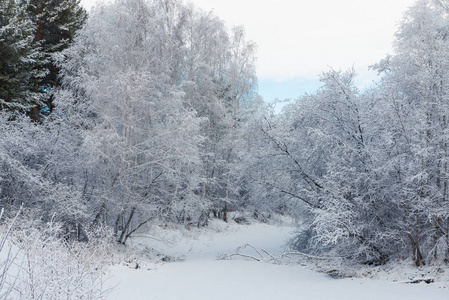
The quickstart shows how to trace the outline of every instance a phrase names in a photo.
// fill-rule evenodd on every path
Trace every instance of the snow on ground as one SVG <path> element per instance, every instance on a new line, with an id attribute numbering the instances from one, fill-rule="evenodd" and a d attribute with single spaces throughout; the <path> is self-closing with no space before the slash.
<path id="1" fill-rule="evenodd" d="M 170 257 L 189 260 L 196 259 L 215 259 L 219 255 L 233 252 L 236 248 L 248 243 L 252 244 L 255 248 L 263 248 L 267 251 L 273 253 L 281 251 L 287 241 L 292 235 L 294 231 L 290 220 L 286 219 L 284 221 L 278 220 L 276 225 L 270 225 L 262 223 L 254 223 L 250 225 L 239 225 L 232 221 L 228 223 L 218 220 L 212 220 L 207 229 L 194 227 L 188 230 L 181 228 L 172 228 L 164 229 L 158 228 L 152 235 L 142 236 L 131 241 L 131 246 L 150 247 L 159 252 Z"/>
<path id="2" fill-rule="evenodd" d="M 143 299 L 162 300 L 208 300 L 235 299 L 256 300 L 273 299 L 280 300 L 299 299 L 312 300 L 331 299 L 360 300 L 379 299 L 412 300 L 429 299 L 436 300 L 449 300 L 449 289 L 440 287 L 436 284 L 408 284 L 358 278 L 336 279 L 324 274 L 315 272 L 298 265 L 279 265 L 236 258 L 232 260 L 216 260 L 217 256 L 234 252 L 236 248 L 248 243 L 259 249 L 264 249 L 271 253 L 281 252 L 284 245 L 294 231 L 291 226 L 276 226 L 258 223 L 247 225 L 239 225 L 214 221 L 206 232 L 196 229 L 181 231 L 170 229 L 161 229 L 151 236 L 141 237 L 133 240 L 134 246 L 149 247 L 178 260 L 170 262 L 159 260 L 141 265 L 138 270 L 122 265 L 111 266 L 110 285 L 117 285 L 114 291 L 109 295 L 108 299 L 127 299 L 138 300 Z"/>

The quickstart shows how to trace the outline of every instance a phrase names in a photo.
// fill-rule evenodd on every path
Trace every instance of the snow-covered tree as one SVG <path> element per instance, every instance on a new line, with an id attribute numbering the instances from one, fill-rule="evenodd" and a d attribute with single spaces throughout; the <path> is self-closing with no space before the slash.
<path id="1" fill-rule="evenodd" d="M 63 64 L 64 87 L 71 93 L 61 93 L 61 110 L 70 113 L 71 105 L 86 108 L 91 112 L 92 126 L 85 131 L 85 146 L 92 154 L 87 160 L 96 170 L 97 182 L 97 212 L 94 223 L 101 219 L 114 226 L 120 242 L 125 243 L 130 234 L 156 216 L 163 216 L 177 219 L 183 211 L 196 212 L 191 207 L 197 198 L 194 191 L 198 185 L 198 144 L 201 140 L 199 133 L 200 117 L 184 102 L 184 94 L 179 85 L 172 84 L 172 57 L 164 57 L 169 52 L 175 52 L 175 46 L 171 41 L 172 37 L 165 32 L 166 20 L 158 14 L 158 4 L 141 1 L 119 1 L 113 4 L 98 7 L 92 11 L 90 19 L 73 44 L 64 54 L 66 58 Z M 82 97 L 76 97 L 80 86 L 82 90 Z"/>
<path id="2" fill-rule="evenodd" d="M 59 124 L 50 122 L 37 126 L 31 123 L 28 117 L 21 115 L 14 116 L 10 113 L 4 112 L 0 115 L 1 133 L 2 139 L 0 143 L 0 204 L 5 210 L 6 215 L 10 215 L 23 204 L 23 215 L 31 219 L 41 220 L 45 222 L 52 218 L 67 225 L 70 223 L 78 225 L 86 221 L 84 193 L 82 188 L 84 182 L 82 162 L 80 155 L 79 141 L 73 131 L 63 127 Z"/>
<path id="3" fill-rule="evenodd" d="M 0 33 L 0 105 L 1 109 L 5 109 L 25 112 L 30 110 L 36 103 L 35 95 L 29 91 L 28 85 L 31 77 L 31 73 L 36 57 L 36 51 L 32 46 L 34 30 L 34 26 L 28 18 L 23 8 L 17 5 L 15 0 L 2 0 L 0 3 Z"/>
<path id="4" fill-rule="evenodd" d="M 38 98 L 31 114 L 32 117 L 35 121 L 39 116 L 39 108 L 44 114 L 52 113 L 54 106 L 53 102 L 54 98 L 50 91 L 55 87 L 59 85 L 59 69 L 56 65 L 54 56 L 69 46 L 75 36 L 75 32 L 83 26 L 87 16 L 86 11 L 82 7 L 79 0 L 21 0 L 21 6 L 25 8 L 29 18 L 34 25 L 34 31 L 33 46 L 37 52 L 30 82 L 29 87 L 34 93 L 41 94 Z"/>
<path id="5" fill-rule="evenodd" d="M 388 135 L 393 136 L 397 151 L 392 152 L 401 185 L 403 204 L 406 213 L 403 226 L 409 240 L 414 259 L 418 265 L 423 264 L 425 260 L 438 259 L 439 250 L 443 251 L 447 260 L 449 251 L 447 221 L 449 216 L 446 212 L 448 207 L 447 186 L 447 145 L 448 141 L 447 128 L 447 120 L 449 109 L 447 102 L 449 82 L 448 63 L 449 44 L 447 39 L 449 22 L 447 7 L 443 1 L 418 1 L 406 14 L 398 32 L 395 46 L 396 54 L 379 63 L 376 67 L 385 73 L 381 88 L 381 96 L 391 98 L 389 107 L 391 124 Z"/>
<path id="6" fill-rule="evenodd" d="M 258 101 L 255 89 L 256 85 L 255 70 L 254 44 L 245 40 L 245 34 L 242 28 L 234 28 L 231 34 L 228 33 L 222 21 L 213 15 L 188 9 L 189 26 L 186 31 L 186 69 L 188 76 L 184 80 L 184 90 L 189 103 L 197 111 L 199 116 L 205 118 L 202 128 L 202 133 L 205 137 L 201 150 L 203 169 L 201 191 L 203 201 L 212 201 L 214 214 L 225 219 L 228 205 L 235 206 L 239 196 L 240 185 L 235 182 L 242 174 L 233 171 L 238 169 L 242 153 L 238 153 L 241 147 L 242 127 L 247 116 L 257 107 Z"/>
<path id="7" fill-rule="evenodd" d="M 308 212 L 309 230 L 303 233 L 308 239 L 308 247 L 298 246 L 313 251 L 330 251 L 336 255 L 369 263 L 383 263 L 396 256 L 411 257 L 418 266 L 430 261 L 447 259 L 448 248 L 447 153 L 447 124 L 448 110 L 447 101 L 449 50 L 447 40 L 448 12 L 444 2 L 438 1 L 419 1 L 406 13 L 396 36 L 395 53 L 376 65 L 375 69 L 383 73 L 383 78 L 377 87 L 361 93 L 354 86 L 354 72 L 323 72 L 322 80 L 323 86 L 315 93 L 302 97 L 291 105 L 279 116 L 267 118 L 263 132 L 271 142 L 273 153 L 269 153 L 277 163 L 271 166 L 272 176 L 260 176 L 257 180 L 266 182 L 267 191 L 276 192 L 305 204 L 299 208 Z"/>

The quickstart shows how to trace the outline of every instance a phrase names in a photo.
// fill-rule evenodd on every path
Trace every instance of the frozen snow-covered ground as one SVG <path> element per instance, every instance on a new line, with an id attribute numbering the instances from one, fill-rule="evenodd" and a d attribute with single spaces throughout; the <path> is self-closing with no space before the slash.
<path id="1" fill-rule="evenodd" d="M 292 227 L 288 226 L 283 227 L 263 224 L 241 225 L 228 224 L 216 221 L 211 226 L 216 232 L 207 231 L 207 235 L 196 230 L 179 233 L 173 230 L 160 230 L 158 236 L 154 235 L 150 238 L 141 237 L 133 241 L 136 245 L 149 246 L 172 257 L 183 258 L 179 261 L 169 262 L 161 261 L 143 264 L 138 270 L 122 265 L 111 267 L 112 278 L 108 281 L 110 285 L 118 284 L 116 288 L 107 299 L 191 300 L 230 299 L 260 300 L 269 299 L 283 300 L 294 299 L 343 299 L 348 300 L 357 299 L 381 299 L 412 300 L 429 299 L 436 300 L 449 300 L 449 289 L 437 284 L 412 284 L 396 283 L 378 280 L 353 278 L 345 279 L 334 279 L 327 275 L 315 272 L 297 265 L 279 265 L 236 258 L 232 260 L 216 260 L 220 254 L 231 253 L 238 247 L 248 243 L 258 248 L 262 248 L 272 253 L 281 251 L 285 241 L 292 235 Z"/>

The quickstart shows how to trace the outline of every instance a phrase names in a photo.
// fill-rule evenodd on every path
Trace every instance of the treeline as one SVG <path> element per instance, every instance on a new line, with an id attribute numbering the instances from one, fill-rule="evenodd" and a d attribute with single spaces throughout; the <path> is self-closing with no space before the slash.
<path id="1" fill-rule="evenodd" d="M 87 16 L 76 1 L 61 1 L 42 7 L 69 7 L 58 30 L 48 32 L 71 33 L 59 39 L 45 38 L 44 20 L 58 20 L 29 10 L 30 4 L 0 0 L 8 14 L 1 14 L 0 65 L 1 79 L 0 202 L 11 214 L 24 202 L 24 215 L 35 222 L 59 221 L 64 226 L 67 239 L 86 240 L 86 231 L 103 226 L 111 229 L 116 241 L 125 244 L 128 238 L 157 219 L 192 226 L 204 226 L 213 216 L 228 221 L 228 211 L 245 210 L 264 221 L 274 212 L 296 216 L 306 224 L 292 243 L 298 250 L 316 255 L 328 255 L 368 264 L 383 264 L 393 259 L 413 259 L 416 264 L 449 262 L 448 94 L 449 82 L 449 5 L 448 1 L 420 0 L 406 13 L 396 36 L 395 53 L 371 67 L 384 75 L 374 87 L 362 92 L 355 87 L 355 71 L 329 71 L 322 74 L 322 87 L 316 92 L 293 101 L 279 114 L 258 97 L 255 70 L 255 45 L 246 41 L 243 29 L 238 27 L 229 31 L 219 18 L 176 0 L 122 0 L 96 6 Z"/>
<path id="2" fill-rule="evenodd" d="M 3 86 L 1 122 L 2 138 L 0 142 L 1 166 L 0 195 L 2 205 L 17 209 L 23 202 L 24 213 L 34 220 L 55 220 L 63 223 L 69 237 L 81 240 L 86 239 L 86 231 L 101 225 L 112 228 L 117 241 L 124 244 L 130 236 L 156 218 L 184 224 L 203 226 L 213 214 L 226 220 L 228 209 L 240 206 L 244 176 L 237 167 L 246 151 L 241 147 L 246 121 L 260 109 L 254 65 L 255 45 L 245 40 L 244 30 L 239 27 L 228 30 L 219 18 L 176 0 L 150 1 L 121 0 L 110 4 L 100 4 L 86 16 L 75 0 L 30 3 L 23 5 L 12 0 L 0 2 L 10 8 L 10 15 L 3 15 L 2 31 L 4 44 L 2 77 L 10 80 Z M 18 43 L 6 41 L 18 35 Z M 54 27 L 47 24 L 50 20 L 58 25 Z M 19 24 L 28 27 L 21 31 Z M 24 72 L 16 72 L 20 66 Z"/>
<path id="3" fill-rule="evenodd" d="M 396 35 L 395 52 L 371 68 L 383 74 L 381 81 L 372 88 L 362 92 L 354 85 L 355 73 L 351 70 L 344 72 L 331 70 L 321 75 L 322 87 L 315 93 L 303 96 L 286 108 L 281 115 L 262 121 L 266 141 L 273 145 L 272 155 L 266 157 L 261 174 L 271 173 L 269 181 L 260 176 L 261 188 L 280 191 L 287 203 L 300 206 L 308 225 L 298 236 L 294 243 L 297 249 L 318 254 L 327 254 L 369 264 L 383 264 L 392 259 L 412 258 L 418 267 L 427 263 L 449 262 L 449 179 L 448 175 L 449 115 L 449 1 L 420 0 L 407 11 Z M 270 195 L 273 202 L 276 196 Z"/>

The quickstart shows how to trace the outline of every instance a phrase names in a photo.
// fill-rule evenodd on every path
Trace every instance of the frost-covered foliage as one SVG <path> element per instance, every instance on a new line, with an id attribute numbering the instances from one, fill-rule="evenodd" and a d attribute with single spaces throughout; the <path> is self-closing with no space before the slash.
<path id="1" fill-rule="evenodd" d="M 366 263 L 382 264 L 392 258 L 411 257 L 417 265 L 449 260 L 449 216 L 447 154 L 448 137 L 447 120 L 449 115 L 448 98 L 449 63 L 448 56 L 449 50 L 448 35 L 449 21 L 446 1 L 419 1 L 406 14 L 397 34 L 396 52 L 374 67 L 385 75 L 377 87 L 362 93 L 355 88 L 353 71 L 342 72 L 331 70 L 322 74 L 322 87 L 315 93 L 301 97 L 285 109 L 281 115 L 271 119 L 267 117 L 261 125 L 265 138 L 273 146 L 268 158 L 271 175 L 262 170 L 257 178 L 265 192 L 280 191 L 282 201 L 294 200 L 308 217 L 309 226 L 296 241 L 303 241 L 297 247 L 318 253 L 325 251 L 334 255 Z"/>
<path id="2" fill-rule="evenodd" d="M 9 46 L 1 49 L 1 54 L 17 54 L 17 58 L 7 57 L 3 79 L 11 75 L 20 76 L 2 86 L 1 99 L 5 110 L 0 115 L 1 132 L 0 151 L 0 201 L 10 215 L 23 203 L 25 216 L 47 222 L 52 218 L 63 223 L 69 239 L 85 240 L 85 230 L 103 223 L 113 227 L 119 242 L 124 243 L 137 230 L 155 218 L 187 224 L 206 225 L 212 210 L 218 216 L 226 218 L 226 211 L 237 207 L 246 184 L 239 163 L 247 151 L 241 147 L 245 122 L 256 103 L 254 59 L 254 44 L 246 42 L 243 28 L 238 27 L 229 32 L 222 21 L 212 14 L 203 12 L 179 1 L 119 1 L 109 4 L 100 4 L 91 12 L 89 20 L 74 40 L 75 31 L 81 28 L 86 16 L 78 1 L 61 0 L 33 1 L 4 1 L 0 3 L 7 14 L 2 14 L 0 42 Z M 39 119 L 39 108 L 45 108 L 49 117 Z M 31 120 L 20 114 L 12 114 L 10 110 L 20 110 L 31 116 Z M 24 66 L 23 78 L 18 68 Z"/>
<path id="3" fill-rule="evenodd" d="M 53 102 L 54 98 L 51 89 L 59 84 L 58 75 L 59 69 L 55 64 L 55 55 L 69 46 L 77 30 L 80 29 L 86 18 L 86 11 L 80 6 L 79 1 L 67 0 L 1 0 L 0 5 L 0 68 L 0 109 L 30 114 L 35 122 L 42 115 L 47 115 L 52 112 L 54 107 Z"/>
<path id="4" fill-rule="evenodd" d="M 232 201 L 237 190 L 230 188 L 238 175 L 232 173 L 231 167 L 239 158 L 235 150 L 241 122 L 252 105 L 255 84 L 253 46 L 245 41 L 243 29 L 237 28 L 229 36 L 221 20 L 210 14 L 206 14 L 178 1 L 118 1 L 112 4 L 100 5 L 92 10 L 86 25 L 79 33 L 72 46 L 59 57 L 63 87 L 56 93 L 58 109 L 72 126 L 79 129 L 83 136 L 83 148 L 89 154 L 85 158 L 89 179 L 85 182 L 92 201 L 89 205 L 94 210 L 93 225 L 103 222 L 115 228 L 119 242 L 124 243 L 130 235 L 154 218 L 162 218 L 176 222 L 203 225 L 207 222 L 211 208 L 222 211 L 224 204 Z"/>
<path id="5" fill-rule="evenodd" d="M 37 104 L 30 113 L 34 120 L 39 119 L 41 114 L 46 115 L 53 112 L 54 107 L 52 89 L 59 86 L 59 68 L 55 63 L 57 55 L 63 50 L 69 47 L 75 35 L 76 31 L 82 27 L 87 17 L 86 12 L 80 4 L 80 0 L 19 0 L 20 6 L 26 10 L 27 16 L 34 26 L 33 35 L 33 47 L 36 53 L 33 63 L 33 68 L 31 74 L 31 79 L 28 86 L 35 95 L 39 95 Z"/>
<path id="6" fill-rule="evenodd" d="M 0 247 L 0 263 L 1 267 L 0 284 L 0 299 L 105 299 L 111 288 L 105 286 L 106 279 L 105 272 L 105 246 L 111 246 L 104 242 L 76 243 L 69 243 L 63 238 L 62 229 L 57 223 L 51 222 L 38 229 L 41 225 L 33 226 L 23 226 L 28 223 L 18 220 L 19 212 L 14 220 L 7 220 L 7 226 L 1 229 L 3 235 Z"/>
<path id="7" fill-rule="evenodd" d="M 0 133 L 2 137 L 0 144 L 0 202 L 9 216 L 23 204 L 24 208 L 24 215 L 30 217 L 47 221 L 55 215 L 56 220 L 79 223 L 86 217 L 85 194 L 82 189 L 83 173 L 82 161 L 76 133 L 54 120 L 50 120 L 40 125 L 33 124 L 28 117 L 2 112 L 0 116 Z"/>
<path id="8" fill-rule="evenodd" d="M 12 287 L 10 298 L 25 299 L 106 299 L 108 290 L 104 285 L 106 278 L 104 274 L 104 260 L 101 256 L 102 249 L 98 246 L 94 247 L 87 243 L 67 243 L 61 236 L 61 229 L 56 223 L 50 222 L 40 230 L 32 228 L 23 229 L 13 235 L 18 248 L 18 252 L 14 262 L 15 266 L 9 272 L 14 273 L 9 276 Z"/>
<path id="9" fill-rule="evenodd" d="M 0 0 L 0 35 L 0 109 L 16 110 L 24 112 L 29 111 L 35 103 L 36 99 L 36 95 L 29 90 L 29 85 L 33 64 L 36 58 L 37 52 L 32 46 L 34 29 L 32 22 L 28 18 L 23 7 L 18 6 L 15 0 Z"/>
<path id="10" fill-rule="evenodd" d="M 94 7 L 84 27 L 85 13 L 76 0 L 21 1 L 0 1 L 0 56 L 0 203 L 9 217 L 23 204 L 23 216 L 36 222 L 41 238 L 30 241 L 31 262 L 40 260 L 39 248 L 65 254 L 61 241 L 88 241 L 88 231 L 104 226 L 112 229 L 115 239 L 123 245 L 134 234 L 156 219 L 192 226 L 206 225 L 212 214 L 226 221 L 230 210 L 251 210 L 254 217 L 266 222 L 272 212 L 294 215 L 307 224 L 294 241 L 298 250 L 370 264 L 382 264 L 395 257 L 411 257 L 417 265 L 449 260 L 449 194 L 448 161 L 449 13 L 446 1 L 421 0 L 407 12 L 397 34 L 396 53 L 372 67 L 384 75 L 376 88 L 361 92 L 355 86 L 354 70 L 323 72 L 320 89 L 293 102 L 278 115 L 270 106 L 262 107 L 256 91 L 254 44 L 247 41 L 241 26 L 228 31 L 221 19 L 176 0 L 120 0 Z M 36 265 L 23 279 L 24 286 L 37 280 L 33 272 L 72 273 L 69 257 L 59 253 L 57 261 L 43 261 L 41 271 Z M 58 236 L 44 233 L 44 224 L 54 220 L 63 226 Z M 37 122 L 36 111 L 42 103 L 43 96 L 50 114 Z M 61 261 L 66 261 L 69 269 L 52 270 Z M 55 290 L 38 287 L 36 293 Z M 31 110 L 32 119 L 20 114 Z"/>

